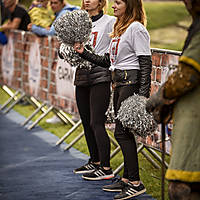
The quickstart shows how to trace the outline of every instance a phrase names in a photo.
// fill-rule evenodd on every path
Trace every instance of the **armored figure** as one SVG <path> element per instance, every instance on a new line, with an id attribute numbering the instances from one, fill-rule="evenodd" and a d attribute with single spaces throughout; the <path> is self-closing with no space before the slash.
<path id="1" fill-rule="evenodd" d="M 181 57 L 180 58 L 178 68 L 161 87 L 157 93 L 151 96 L 146 105 L 147 111 L 152 112 L 157 122 L 165 122 L 172 116 L 173 121 L 172 146 L 172 152 L 169 167 L 166 173 L 166 177 L 169 181 L 169 196 L 170 200 L 195 200 L 200 199 L 200 145 L 199 141 L 200 119 L 200 48 L 200 0 L 183 0 L 187 9 L 192 17 L 193 21 L 189 29 Z"/>

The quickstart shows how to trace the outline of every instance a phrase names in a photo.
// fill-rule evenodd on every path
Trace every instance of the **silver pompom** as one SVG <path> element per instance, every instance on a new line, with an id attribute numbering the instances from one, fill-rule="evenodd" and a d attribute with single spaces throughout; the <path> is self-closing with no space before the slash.
<path id="1" fill-rule="evenodd" d="M 147 99 L 145 97 L 134 94 L 135 95 L 131 96 L 122 102 L 119 110 L 118 111 L 117 116 L 116 118 L 120 120 L 124 128 L 129 128 L 133 134 L 137 133 L 136 134 L 144 138 L 149 135 L 154 133 L 153 132 L 156 130 L 157 126 L 158 126 L 153 117 L 153 115 L 147 112 L 145 106 L 146 108 L 146 103 Z"/>
<path id="2" fill-rule="evenodd" d="M 77 52 L 73 50 L 73 45 L 77 42 L 84 43 L 86 48 L 91 51 L 93 51 L 93 48 L 89 42 L 89 38 L 91 33 L 92 27 L 92 22 L 86 10 L 76 10 L 71 12 L 67 12 L 62 16 L 54 22 L 54 25 L 56 33 L 58 39 L 61 43 L 60 47 L 59 52 L 63 57 L 65 61 L 69 63 L 72 67 L 76 67 L 90 69 L 93 65 L 93 64 L 81 58 Z"/>
<path id="3" fill-rule="evenodd" d="M 89 41 L 89 37 L 91 33 L 92 29 L 92 22 L 89 16 L 87 11 L 83 10 L 74 10 L 76 11 L 68 12 L 67 12 L 55 21 L 54 24 L 55 29 L 58 39 L 65 44 L 73 46 L 75 42 L 85 43 Z"/>
<path id="4" fill-rule="evenodd" d="M 90 62 L 80 57 L 78 53 L 74 50 L 72 46 L 68 45 L 65 45 L 63 42 L 60 46 L 59 52 L 63 57 L 65 61 L 69 63 L 72 67 L 76 67 L 88 69 L 90 70 L 92 67 L 94 65 Z M 92 51 L 91 45 L 90 44 L 86 44 L 87 49 Z"/>

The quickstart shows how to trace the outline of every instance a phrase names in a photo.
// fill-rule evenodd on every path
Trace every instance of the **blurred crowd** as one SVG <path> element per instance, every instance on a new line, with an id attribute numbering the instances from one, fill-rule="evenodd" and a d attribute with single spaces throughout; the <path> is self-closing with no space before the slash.
<path id="1" fill-rule="evenodd" d="M 0 44 L 3 45 L 7 43 L 7 38 L 10 30 L 15 29 L 27 31 L 31 31 L 40 36 L 54 35 L 55 33 L 53 22 L 65 13 L 65 12 L 79 9 L 79 7 L 70 4 L 66 1 L 62 0 L 34 0 L 28 10 L 22 5 L 20 4 L 19 0 L 0 0 L 0 12 L 1 10 L 0 17 Z"/>

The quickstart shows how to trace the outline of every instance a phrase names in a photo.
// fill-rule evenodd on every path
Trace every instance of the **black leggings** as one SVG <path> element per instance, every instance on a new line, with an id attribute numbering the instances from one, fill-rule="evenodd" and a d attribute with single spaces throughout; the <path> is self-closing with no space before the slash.
<path id="1" fill-rule="evenodd" d="M 137 151 L 137 147 L 134 135 L 130 133 L 129 129 L 124 129 L 122 125 L 119 120 L 116 120 L 116 125 L 114 134 L 116 139 L 120 146 L 123 154 L 124 160 L 124 171 L 123 178 L 129 179 L 129 181 L 139 181 L 140 179 L 139 175 L 138 158 Z M 114 105 L 115 114 L 116 116 L 118 110 L 119 110 L 122 100 L 123 101 L 135 93 L 137 94 L 138 92 L 138 86 L 134 85 L 125 85 L 127 86 L 122 86 L 114 88 L 114 101 L 113 99 Z"/>
<path id="2" fill-rule="evenodd" d="M 76 86 L 76 99 L 78 108 L 82 122 L 85 134 L 86 140 L 90 155 L 91 162 L 100 162 L 102 166 L 106 167 L 110 167 L 110 141 L 107 133 L 105 128 L 105 124 L 106 118 L 105 113 L 108 107 L 110 98 L 110 82 L 102 83 L 86 87 Z"/>

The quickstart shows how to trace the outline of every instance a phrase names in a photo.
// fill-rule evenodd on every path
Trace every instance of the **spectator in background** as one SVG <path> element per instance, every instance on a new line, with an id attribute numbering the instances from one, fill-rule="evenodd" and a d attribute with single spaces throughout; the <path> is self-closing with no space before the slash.
<path id="1" fill-rule="evenodd" d="M 10 18 L 10 11 L 9 13 L 8 9 L 6 9 L 2 1 L 2 0 L 0 2 L 0 18 L 1 16 L 0 21 L 0 26 L 4 24 L 8 23 L 8 22 Z M 0 32 L 0 44 L 7 44 L 7 37 L 5 33 L 4 34 L 3 29 L 1 29 Z"/>
<path id="2" fill-rule="evenodd" d="M 79 7 L 71 5 L 68 3 L 64 3 L 64 0 L 50 0 L 50 4 L 52 9 L 55 14 L 55 20 L 62 16 L 65 12 L 70 11 L 76 10 L 80 8 Z M 46 29 L 40 26 L 38 26 L 35 24 L 30 23 L 27 28 L 31 31 L 40 36 L 42 36 L 55 35 L 55 31 L 53 23 L 50 28 L 51 29 Z"/>
<path id="3" fill-rule="evenodd" d="M 39 7 L 37 6 L 41 3 L 40 2 L 39 0 L 36 0 L 32 1 L 31 7 L 30 5 L 28 12 L 29 11 L 33 8 L 36 7 Z"/>
<path id="4" fill-rule="evenodd" d="M 78 6 L 71 5 L 68 3 L 64 3 L 64 0 L 50 0 L 50 4 L 51 8 L 55 14 L 55 20 L 62 16 L 65 12 L 80 9 Z M 40 36 L 42 36 L 55 35 L 55 31 L 53 23 L 49 29 L 47 29 L 32 23 L 28 25 L 28 30 L 29 30 Z M 47 123 L 55 124 L 56 123 L 61 122 L 60 118 L 58 118 L 55 114 L 53 117 L 46 120 Z M 77 116 L 72 116 L 75 118 L 72 120 L 77 121 L 79 120 L 79 117 Z M 35 0 L 35 3 L 30 7 L 33 7 L 37 6 L 37 2 Z"/>
<path id="5" fill-rule="evenodd" d="M 7 22 L 8 22 L 8 21 L 10 18 L 10 13 L 8 9 L 6 8 L 5 7 L 2 1 L 3 0 L 0 0 L 0 8 L 1 16 L 0 14 L 1 20 L 0 21 L 1 25 Z"/>
<path id="6" fill-rule="evenodd" d="M 48 7 L 48 4 L 49 0 L 37 0 L 36 3 L 37 3 L 36 5 L 34 1 L 34 3 L 29 9 L 28 15 L 29 14 L 31 19 L 31 23 L 41 27 L 46 28 L 50 27 L 53 22 L 54 18 L 55 20 L 55 15 L 53 13 L 52 9 Z"/>
<path id="7" fill-rule="evenodd" d="M 22 6 L 18 5 L 18 1 L 16 0 L 4 0 L 4 5 L 6 9 L 10 12 L 10 18 L 7 23 L 5 23 L 0 27 L 0 31 L 6 32 L 7 31 L 15 29 L 26 31 L 27 31 L 27 26 L 30 22 L 30 17 L 27 11 Z M 24 105 L 28 104 L 23 100 L 22 99 L 19 103 L 23 105 Z"/>
<path id="8" fill-rule="evenodd" d="M 3 24 L 0 28 L 1 31 L 6 31 L 14 29 L 17 29 L 27 31 L 27 26 L 30 22 L 30 17 L 25 9 L 26 8 L 24 8 L 17 4 L 17 0 L 4 0 L 4 5 L 6 9 L 8 9 L 11 15 L 11 17 L 8 23 Z"/>

